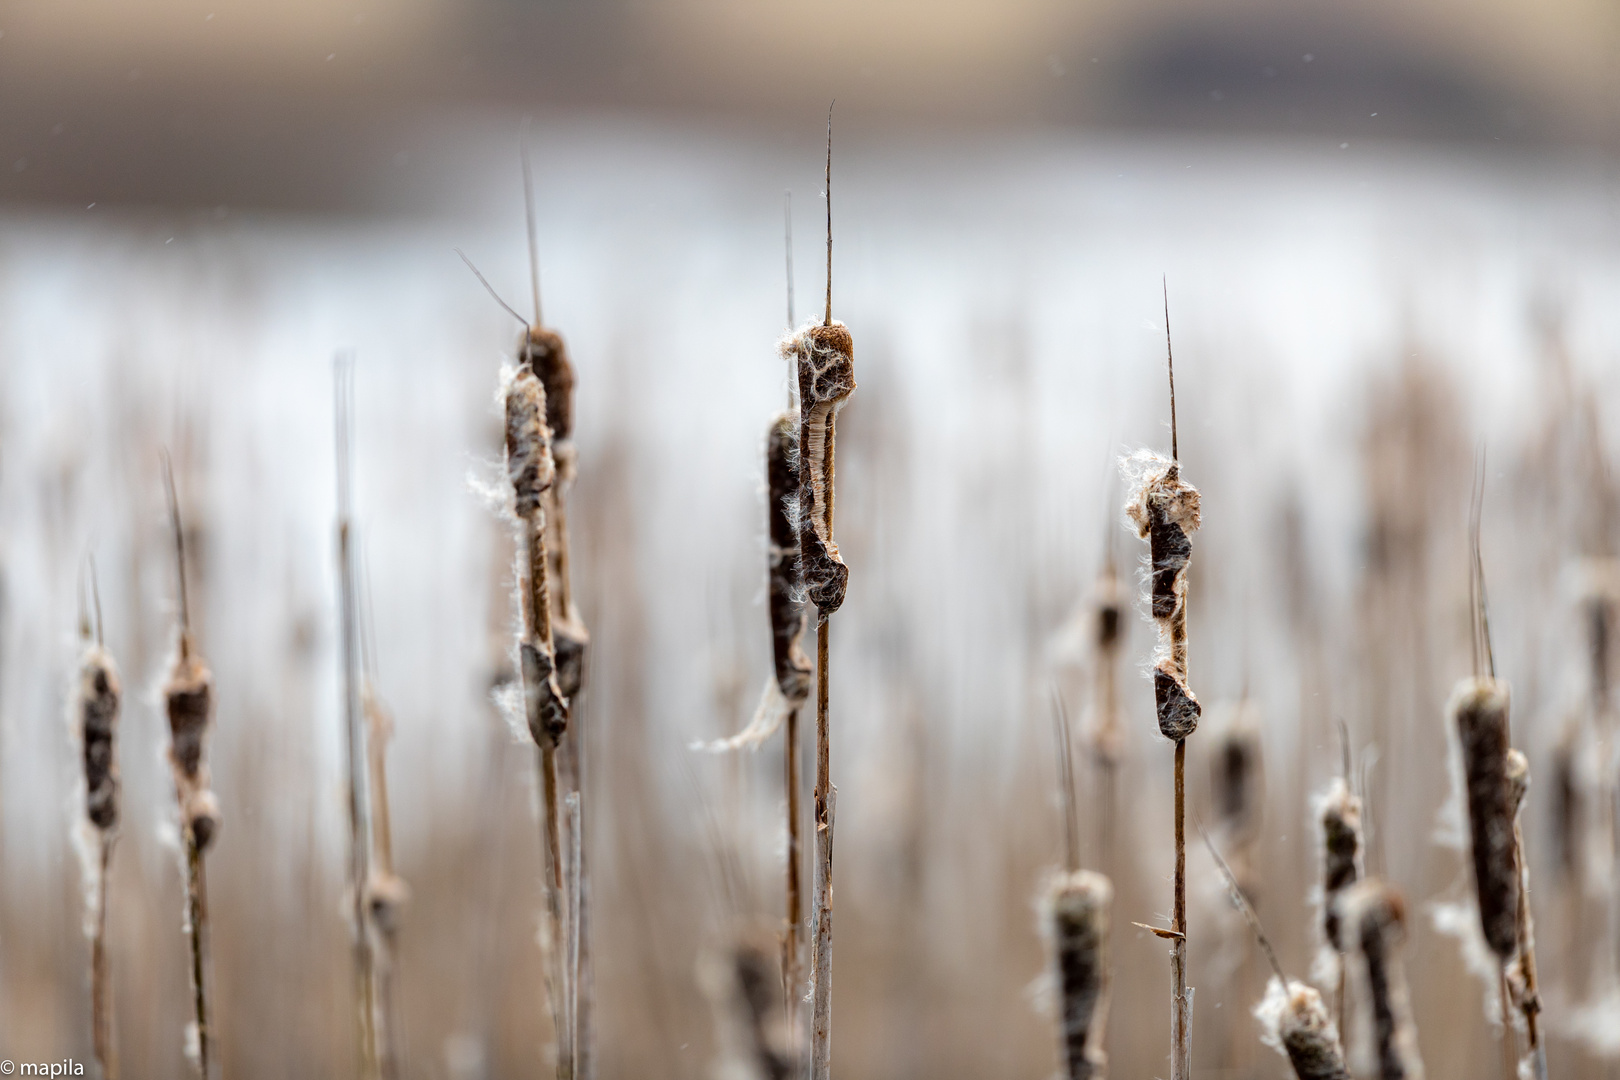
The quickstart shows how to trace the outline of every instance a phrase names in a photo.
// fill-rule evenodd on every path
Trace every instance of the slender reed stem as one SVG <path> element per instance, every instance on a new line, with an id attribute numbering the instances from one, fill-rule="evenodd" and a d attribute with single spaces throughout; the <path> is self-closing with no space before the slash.
<path id="1" fill-rule="evenodd" d="M 1174 766 L 1175 872 L 1172 928 L 1178 935 L 1171 941 L 1173 994 L 1172 1080 L 1192 1080 L 1190 1034 L 1193 992 L 1187 985 L 1186 958 L 1187 941 L 1186 904 L 1185 811 L 1185 772 L 1186 744 L 1183 738 L 1175 743 Z"/>
<path id="2" fill-rule="evenodd" d="M 832 888 L 834 805 L 836 791 L 830 779 L 829 664 L 830 623 L 823 616 L 817 624 L 817 761 L 814 808 L 816 823 L 815 927 L 814 931 L 812 1043 L 811 1050 L 811 1080 L 827 1080 L 830 1074 L 832 983 L 831 974 L 832 948 Z"/>
<path id="3" fill-rule="evenodd" d="M 94 1053 L 104 1080 L 117 1080 L 119 1070 L 113 1040 L 112 997 L 106 950 L 107 897 L 111 855 L 114 839 L 109 833 L 100 833 L 99 838 L 99 854 L 100 876 L 96 899 L 91 967 L 92 985 L 93 1040 Z"/>

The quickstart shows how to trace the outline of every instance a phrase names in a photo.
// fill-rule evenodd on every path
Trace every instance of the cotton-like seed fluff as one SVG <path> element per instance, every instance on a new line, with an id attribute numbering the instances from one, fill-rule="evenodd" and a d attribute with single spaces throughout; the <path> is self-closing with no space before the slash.
<path id="1" fill-rule="evenodd" d="M 1106 1059 L 1102 1048 L 1108 984 L 1107 948 L 1112 886 L 1105 876 L 1088 870 L 1057 876 L 1046 898 L 1047 929 L 1060 999 L 1061 1045 L 1067 1080 L 1100 1080 L 1105 1075 Z"/>
<path id="2" fill-rule="evenodd" d="M 801 590 L 798 560 L 798 537 L 790 503 L 797 500 L 799 481 L 797 466 L 797 438 L 795 418 L 789 413 L 781 413 L 771 423 L 766 442 L 766 468 L 769 528 L 768 547 L 768 598 L 773 644 L 774 675 L 783 697 L 795 706 L 807 699 L 811 686 L 812 665 L 800 646 L 807 616 L 798 598 Z"/>
<path id="3" fill-rule="evenodd" d="M 815 325 L 786 339 L 783 345 L 784 356 L 795 361 L 800 404 L 799 433 L 800 505 L 800 572 L 808 599 L 817 607 L 820 618 L 833 614 L 844 600 L 849 572 L 832 537 L 828 514 L 834 459 L 836 413 L 856 388 L 853 371 L 852 336 L 842 323 L 827 325 Z"/>
<path id="4" fill-rule="evenodd" d="M 1482 932 L 1489 947 L 1504 961 L 1512 956 L 1517 946 L 1518 879 L 1514 851 L 1514 798 L 1507 774 L 1510 696 L 1507 683 L 1489 678 L 1463 680 L 1452 699 L 1452 712 L 1462 754 L 1470 829 L 1471 849 Z"/>
<path id="5" fill-rule="evenodd" d="M 1281 980 L 1273 975 L 1268 984 L 1265 996 L 1254 1012 L 1266 1031 L 1262 1039 L 1286 1055 L 1298 1080 L 1350 1080 L 1337 1032 L 1317 991 L 1302 982 L 1290 980 L 1285 988 Z"/>
<path id="6" fill-rule="evenodd" d="M 1322 800 L 1320 816 L 1323 838 L 1323 933 L 1328 944 L 1341 953 L 1353 944 L 1340 939 L 1340 901 L 1344 890 L 1358 879 L 1358 860 L 1362 841 L 1361 802 L 1350 790 L 1348 783 L 1343 778 L 1335 778 Z"/>
<path id="7" fill-rule="evenodd" d="M 87 785 L 86 796 L 86 816 L 97 829 L 106 832 L 116 828 L 119 818 L 120 777 L 116 757 L 116 739 L 121 693 L 117 669 L 110 655 L 102 647 L 94 646 L 86 652 L 81 664 L 78 697 L 78 716 L 83 769 Z"/>

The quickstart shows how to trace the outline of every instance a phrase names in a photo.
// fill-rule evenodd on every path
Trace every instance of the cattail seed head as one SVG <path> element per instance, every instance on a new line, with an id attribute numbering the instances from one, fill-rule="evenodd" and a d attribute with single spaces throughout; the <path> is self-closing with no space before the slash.
<path id="1" fill-rule="evenodd" d="M 1137 527 L 1140 536 L 1149 541 L 1152 615 L 1156 619 L 1169 619 L 1181 607 L 1185 597 L 1185 574 L 1192 548 L 1190 536 L 1201 524 L 1199 491 L 1180 479 L 1179 463 L 1145 451 L 1134 456 L 1132 463 L 1139 471 L 1138 486 L 1125 510 Z"/>
<path id="2" fill-rule="evenodd" d="M 1103 1048 L 1108 988 L 1108 936 L 1112 889 L 1108 877 L 1085 870 L 1055 876 L 1043 897 L 1042 926 L 1049 948 L 1060 1000 L 1061 1046 L 1067 1080 L 1100 1080 L 1105 1076 L 1106 1060 Z"/>
<path id="3" fill-rule="evenodd" d="M 92 645 L 81 660 L 77 693 L 78 734 L 86 783 L 86 813 L 90 822 L 104 833 L 116 828 L 119 818 L 120 777 L 116 756 L 116 738 L 121 696 L 121 687 L 116 666 L 110 654 L 103 647 Z"/>
<path id="4" fill-rule="evenodd" d="M 768 602 L 772 630 L 775 679 L 784 698 L 794 706 L 805 700 L 810 692 L 812 667 L 800 644 L 807 617 L 798 598 L 800 591 L 797 530 L 789 504 L 798 493 L 797 432 L 794 416 L 783 412 L 772 421 L 766 443 L 766 474 L 768 489 Z"/>
<path id="5" fill-rule="evenodd" d="M 520 519 L 532 519 L 539 511 L 543 494 L 555 481 L 555 472 L 551 449 L 551 433 L 545 421 L 547 402 L 542 382 L 528 366 L 523 366 L 511 377 L 505 392 L 505 434 L 508 478 L 513 486 L 515 512 Z"/>
<path id="6" fill-rule="evenodd" d="M 1123 463 L 1134 486 L 1126 511 L 1141 537 L 1149 540 L 1149 572 L 1151 613 L 1159 627 L 1160 645 L 1153 672 L 1157 718 L 1162 735 L 1173 741 L 1183 741 L 1195 731 L 1202 709 L 1187 683 L 1185 618 L 1186 572 L 1192 550 L 1190 536 L 1200 525 L 1200 496 L 1197 489 L 1181 480 L 1179 463 L 1148 451 L 1140 451 Z"/>
<path id="7" fill-rule="evenodd" d="M 1319 993 L 1313 988 L 1296 980 L 1289 980 L 1285 988 L 1281 979 L 1274 976 L 1269 980 L 1264 998 L 1255 1008 L 1254 1014 L 1262 1026 L 1262 1041 L 1286 1056 L 1298 1080 L 1350 1080 L 1338 1034 Z"/>
<path id="8" fill-rule="evenodd" d="M 1323 930 L 1325 941 L 1341 954 L 1353 945 L 1340 937 L 1340 909 L 1343 892 L 1357 880 L 1362 841 L 1361 800 L 1351 792 L 1346 779 L 1335 777 L 1318 802 L 1323 841 Z"/>
<path id="9" fill-rule="evenodd" d="M 853 372 L 852 337 L 842 323 L 814 325 L 783 340 L 782 355 L 795 362 L 800 405 L 799 432 L 800 497 L 803 515 L 799 532 L 800 572 L 807 596 L 822 617 L 833 614 L 843 602 L 847 586 L 848 570 L 833 539 L 830 515 L 833 476 L 835 415 L 856 388 Z"/>
<path id="10" fill-rule="evenodd" d="M 1358 975 L 1365 996 L 1371 1005 L 1379 1080 L 1422 1080 L 1423 1069 L 1398 950 L 1405 937 L 1405 903 L 1398 890 L 1375 879 L 1365 879 L 1346 889 L 1341 899 L 1346 930 L 1359 949 Z"/>
<path id="11" fill-rule="evenodd" d="M 790 1080 L 802 1073 L 802 1051 L 798 1035 L 788 1020 L 778 963 L 780 947 L 775 934 L 760 928 L 740 931 L 729 948 L 706 956 L 700 969 L 701 980 L 715 1008 L 725 1061 L 720 1075 L 745 1080 Z"/>
<path id="12" fill-rule="evenodd" d="M 207 786 L 204 764 L 206 738 L 211 727 L 213 682 L 211 672 L 192 650 L 184 648 L 163 691 L 171 735 L 170 758 L 179 787 L 187 791 Z"/>
<path id="13" fill-rule="evenodd" d="M 1453 694 L 1450 708 L 1461 751 L 1465 779 L 1472 857 L 1482 932 L 1489 947 L 1504 961 L 1512 956 L 1517 946 L 1517 906 L 1519 885 L 1514 852 L 1514 822 L 1516 802 L 1508 774 L 1510 692 L 1506 682 L 1490 678 L 1464 679 Z"/>
<path id="14" fill-rule="evenodd" d="M 1258 731 L 1246 715 L 1251 706 L 1241 706 L 1238 718 L 1221 733 L 1212 764 L 1212 788 L 1217 819 L 1229 835 L 1239 842 L 1250 838 L 1258 826 L 1261 809 L 1261 749 Z"/>
<path id="15" fill-rule="evenodd" d="M 544 394 L 546 423 L 555 443 L 566 442 L 572 439 L 574 415 L 573 399 L 576 376 L 565 343 L 559 334 L 544 326 L 530 325 L 520 342 L 518 352 L 519 363 L 531 369 L 541 382 Z"/>

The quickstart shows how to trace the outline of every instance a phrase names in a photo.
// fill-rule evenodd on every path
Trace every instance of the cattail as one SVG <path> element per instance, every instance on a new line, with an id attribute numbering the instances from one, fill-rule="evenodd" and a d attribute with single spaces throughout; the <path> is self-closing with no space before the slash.
<path id="1" fill-rule="evenodd" d="M 796 418 L 785 411 L 773 419 L 766 440 L 767 515 L 769 520 L 767 557 L 769 614 L 773 649 L 773 685 L 785 704 L 784 778 L 787 824 L 785 903 L 786 926 L 782 946 L 782 976 L 791 1018 L 797 1015 L 803 930 L 799 739 L 799 712 L 810 691 L 811 665 L 800 646 L 807 616 L 799 599 L 803 584 L 798 571 L 796 524 L 789 501 L 796 502 L 798 490 Z"/>
<path id="2" fill-rule="evenodd" d="M 87 888 L 86 928 L 91 942 L 91 985 L 93 1049 L 104 1079 L 116 1080 L 118 1068 L 113 1042 L 112 997 L 106 950 L 106 930 L 110 861 L 119 823 L 121 786 L 117 758 L 117 731 L 121 700 L 121 686 L 115 662 L 101 641 L 99 599 L 97 601 L 94 639 L 90 635 L 88 612 L 81 623 L 86 645 L 80 659 L 72 710 L 74 735 L 79 749 L 85 781 L 85 819 L 91 827 L 82 847 Z"/>
<path id="3" fill-rule="evenodd" d="M 577 473 L 577 451 L 573 440 L 575 372 L 562 337 L 553 330 L 539 325 L 530 325 L 519 343 L 519 361 L 535 373 L 544 392 L 546 426 L 549 431 L 555 475 L 552 483 L 545 489 L 548 538 L 549 575 L 554 587 L 551 591 L 553 641 L 559 688 L 563 697 L 571 701 L 581 691 L 589 636 L 572 597 L 570 548 L 567 521 L 567 496 Z"/>
<path id="4" fill-rule="evenodd" d="M 1488 947 L 1505 963 L 1517 947 L 1518 880 L 1514 857 L 1514 804 L 1512 788 L 1507 776 L 1510 692 L 1506 682 L 1487 677 L 1462 680 L 1448 705 L 1459 740 L 1465 780 L 1472 858 L 1481 929 Z"/>
<path id="5" fill-rule="evenodd" d="M 1126 511 L 1141 537 L 1149 541 L 1150 607 L 1159 632 L 1159 649 L 1153 668 L 1156 711 L 1161 734 L 1174 742 L 1174 820 L 1175 842 L 1174 902 L 1170 931 L 1172 979 L 1172 1080 L 1191 1080 L 1191 1035 L 1192 989 L 1186 984 L 1185 741 L 1195 730 L 1201 709 L 1187 682 L 1186 573 L 1191 553 L 1190 536 L 1200 525 L 1200 493 L 1181 479 L 1175 415 L 1175 395 L 1166 288 L 1167 371 L 1169 376 L 1172 452 L 1168 459 L 1147 450 L 1139 451 L 1124 463 L 1133 488 Z"/>
<path id="6" fill-rule="evenodd" d="M 798 530 L 801 577 L 808 600 L 817 606 L 817 765 L 814 798 L 816 854 L 813 906 L 811 1080 L 826 1080 L 830 1074 L 833 838 L 835 790 L 830 779 L 829 655 L 830 651 L 830 617 L 844 601 L 848 572 L 834 540 L 835 428 L 837 414 L 855 389 L 852 337 L 846 327 L 832 319 L 831 286 L 832 238 L 830 192 L 831 148 L 831 113 L 829 109 L 826 176 L 827 218 L 827 289 L 823 321 L 784 338 L 780 353 L 795 364 L 799 409 L 798 452 L 799 465 Z"/>
<path id="7" fill-rule="evenodd" d="M 1405 902 L 1397 890 L 1376 879 L 1365 879 L 1345 890 L 1341 897 L 1345 932 L 1358 950 L 1358 982 L 1371 1008 L 1379 1080 L 1421 1080 L 1423 1072 L 1399 951 L 1405 932 Z"/>
<path id="8" fill-rule="evenodd" d="M 177 654 L 162 690 L 171 738 L 168 754 L 180 816 L 187 888 L 186 927 L 191 954 L 190 973 L 194 1020 L 188 1047 L 195 1049 L 195 1061 L 203 1080 L 209 1078 L 210 1030 L 206 972 L 208 923 L 204 856 L 217 835 L 221 818 L 218 803 L 211 790 L 205 750 L 213 719 L 213 676 L 196 648 L 189 619 L 184 534 L 171 468 L 166 457 L 163 465 L 177 560 L 180 621 Z"/>
<path id="9" fill-rule="evenodd" d="M 793 1080 L 803 1074 L 802 1052 L 792 1026 L 785 1018 L 781 984 L 776 974 L 776 943 L 772 934 L 762 930 L 740 932 L 727 950 L 705 957 L 700 970 L 701 980 L 715 1009 L 725 1066 L 719 1074 L 739 1080 Z"/>
<path id="10" fill-rule="evenodd" d="M 547 891 L 553 961 L 553 1018 L 559 1041 L 558 1077 L 572 1076 L 573 1048 L 569 1042 L 566 965 L 559 956 L 566 938 L 561 818 L 562 806 L 557 752 L 568 727 L 568 702 L 561 690 L 555 661 L 549 593 L 544 495 L 555 480 L 543 383 L 526 363 L 509 378 L 505 390 L 507 472 L 513 491 L 513 509 L 521 528 L 520 559 L 521 566 L 523 626 L 519 647 L 526 719 L 531 736 L 537 744 L 546 822 Z"/>
<path id="11" fill-rule="evenodd" d="M 1322 894 L 1322 930 L 1324 943 L 1336 954 L 1338 961 L 1336 1007 L 1340 1028 L 1344 1028 L 1347 1006 L 1344 956 L 1354 944 L 1341 935 L 1343 894 L 1359 878 L 1362 850 L 1361 800 L 1353 794 L 1346 778 L 1338 777 L 1333 780 L 1317 801 L 1317 814 L 1321 827 L 1323 851 Z"/>
<path id="12" fill-rule="evenodd" d="M 1192 550 L 1190 536 L 1201 524 L 1199 491 L 1181 479 L 1179 462 L 1148 451 L 1140 451 L 1127 462 L 1138 484 L 1126 511 L 1142 537 L 1149 541 L 1151 610 L 1160 632 L 1160 645 L 1153 672 L 1157 717 L 1162 735 L 1177 743 L 1194 732 L 1202 709 L 1186 683 L 1186 572 Z"/>
<path id="13" fill-rule="evenodd" d="M 1350 1080 L 1337 1030 L 1318 992 L 1304 983 L 1273 976 L 1268 982 L 1264 998 L 1253 1011 L 1262 1026 L 1262 1042 L 1277 1050 L 1287 1058 L 1298 1080 Z"/>
<path id="14" fill-rule="evenodd" d="M 1060 1002 L 1060 1048 L 1068 1080 L 1101 1080 L 1106 1074 L 1106 1056 L 1103 1049 L 1108 1005 L 1108 933 L 1113 887 L 1102 874 L 1084 870 L 1056 875 L 1042 897 L 1042 926 Z"/>

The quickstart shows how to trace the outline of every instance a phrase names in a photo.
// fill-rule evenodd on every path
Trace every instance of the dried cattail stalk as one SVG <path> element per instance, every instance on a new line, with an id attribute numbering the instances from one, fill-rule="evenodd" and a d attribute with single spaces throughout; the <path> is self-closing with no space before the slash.
<path id="1" fill-rule="evenodd" d="M 848 575 L 834 539 L 835 417 L 855 389 L 852 337 L 846 327 L 832 319 L 831 288 L 832 238 L 830 192 L 831 146 L 831 113 L 829 109 L 826 179 L 827 215 L 827 288 L 824 320 L 789 336 L 780 344 L 783 357 L 795 363 L 799 406 L 799 516 L 800 572 L 808 599 L 817 606 L 817 764 L 814 802 L 816 849 L 813 905 L 811 1080 L 827 1080 L 830 1074 L 833 838 L 835 789 L 830 780 L 830 617 L 844 601 Z"/>
<path id="2" fill-rule="evenodd" d="M 1514 850 L 1519 886 L 1516 911 L 1518 950 L 1516 969 L 1508 979 L 1513 999 L 1523 1018 L 1527 1042 L 1526 1055 L 1519 1068 L 1521 1075 L 1528 1074 L 1529 1080 L 1547 1080 L 1546 1056 L 1539 1017 L 1541 1009 L 1536 968 L 1533 921 L 1529 900 L 1529 867 L 1525 851 L 1521 817 L 1530 783 L 1529 762 L 1521 751 L 1514 749 L 1508 752 L 1506 773 L 1514 812 Z"/>
<path id="3" fill-rule="evenodd" d="M 1042 926 L 1060 1002 L 1060 1048 L 1068 1080 L 1102 1080 L 1107 1075 L 1104 1047 L 1109 990 L 1108 936 L 1113 887 L 1107 877 L 1089 870 L 1055 875 L 1042 898 Z"/>
<path id="4" fill-rule="evenodd" d="M 1190 536 L 1200 525 L 1200 493 L 1181 479 L 1176 433 L 1173 358 L 1169 353 L 1169 315 L 1166 289 L 1167 362 L 1170 391 L 1172 454 L 1168 459 L 1150 451 L 1140 450 L 1125 463 L 1133 494 L 1125 509 L 1141 537 L 1149 541 L 1151 611 L 1159 631 L 1160 643 L 1153 670 L 1156 710 L 1161 733 L 1175 743 L 1174 774 L 1175 872 L 1171 935 L 1172 1001 L 1172 1080 L 1191 1080 L 1191 1037 L 1192 989 L 1186 985 L 1185 741 L 1196 728 L 1201 709 L 1187 682 L 1186 573 L 1191 553 Z"/>
<path id="5" fill-rule="evenodd" d="M 1323 841 L 1322 922 L 1323 940 L 1338 956 L 1336 1007 L 1340 1029 L 1344 1027 L 1347 1004 L 1344 956 L 1354 945 L 1341 934 L 1343 894 L 1359 878 L 1362 849 L 1361 800 L 1353 794 L 1345 777 L 1334 778 L 1318 801 L 1317 806 Z"/>
<path id="6" fill-rule="evenodd" d="M 558 751 L 569 724 L 569 704 L 561 689 L 554 650 L 552 609 L 549 595 L 545 497 L 556 478 L 544 386 L 532 367 L 525 363 L 506 382 L 505 393 L 507 474 L 513 490 L 513 511 L 520 524 L 521 604 L 524 624 L 519 644 L 526 722 L 537 747 L 545 817 L 545 847 L 549 950 L 552 960 L 552 1013 L 558 1040 L 557 1068 L 560 1079 L 573 1076 L 574 1048 L 569 1027 L 569 980 L 564 956 L 569 935 L 566 919 L 561 820 L 562 806 Z"/>
<path id="7" fill-rule="evenodd" d="M 577 473 L 577 451 L 573 440 L 575 372 L 562 337 L 553 330 L 536 324 L 528 327 L 519 345 L 519 361 L 536 373 L 544 392 L 546 425 L 549 431 L 555 478 L 546 490 L 546 517 L 552 609 L 552 629 L 559 688 L 563 697 L 571 701 L 582 688 L 589 635 L 572 597 L 570 548 L 567 524 L 567 496 Z"/>
<path id="8" fill-rule="evenodd" d="M 1379 1080 L 1422 1080 L 1423 1068 L 1418 1052 L 1416 1030 L 1411 1017 L 1408 995 L 1398 949 L 1404 940 L 1405 902 L 1397 890 L 1376 879 L 1365 879 L 1346 889 L 1341 898 L 1345 931 L 1359 950 L 1358 983 L 1371 1007 Z"/>
<path id="9" fill-rule="evenodd" d="M 1465 780 L 1472 858 L 1481 927 L 1487 945 L 1505 963 L 1517 947 L 1518 878 L 1514 862 L 1514 809 L 1512 789 L 1507 776 L 1510 692 L 1507 683 L 1490 677 L 1464 679 L 1455 690 L 1448 708 L 1459 739 Z"/>
<path id="10" fill-rule="evenodd" d="M 1286 1056 L 1298 1080 L 1350 1080 L 1337 1030 L 1318 992 L 1313 988 L 1296 980 L 1288 980 L 1286 986 L 1281 978 L 1274 976 L 1268 982 L 1265 996 L 1253 1011 L 1262 1028 L 1261 1041 Z"/>
<path id="11" fill-rule="evenodd" d="M 171 738 L 168 754 L 174 781 L 184 849 L 187 896 L 185 923 L 191 955 L 190 974 L 194 1013 L 192 1036 L 186 1043 L 195 1050 L 195 1062 L 203 1080 L 209 1077 L 211 1038 L 206 974 L 208 921 L 204 856 L 218 832 L 221 812 L 211 790 L 205 748 L 212 725 L 213 701 L 213 676 L 196 649 L 192 634 L 186 580 L 184 533 L 171 469 L 165 457 L 164 470 L 177 563 L 180 622 L 176 657 L 162 690 Z"/>
<path id="12" fill-rule="evenodd" d="M 112 997 L 106 950 L 106 931 L 110 861 L 119 822 L 121 789 L 116 749 L 121 689 L 116 663 L 101 642 L 98 609 L 95 641 L 90 638 L 87 618 L 84 625 L 86 645 L 80 661 L 72 713 L 75 738 L 79 748 L 86 786 L 85 813 L 91 835 L 83 836 L 87 902 L 86 923 L 91 945 L 91 989 L 93 1050 L 104 1079 L 117 1080 L 118 1066 L 113 1040 Z"/>
<path id="13" fill-rule="evenodd" d="M 766 460 L 768 535 L 768 601 L 773 645 L 774 687 L 785 704 L 784 777 L 787 824 L 785 903 L 786 926 L 782 946 L 782 975 L 790 1023 L 797 1020 L 803 946 L 802 853 L 799 752 L 799 712 L 810 691 L 811 664 L 800 646 L 807 616 L 799 599 L 802 589 L 797 557 L 797 529 L 791 504 L 798 502 L 797 435 L 795 416 L 785 411 L 773 419 L 767 435 Z"/>
<path id="14" fill-rule="evenodd" d="M 719 1074 L 745 1080 L 794 1080 L 803 1074 L 803 1055 L 793 1024 L 786 1018 L 780 980 L 776 977 L 776 935 L 761 929 L 741 931 L 728 949 L 705 957 L 700 970 L 701 979 L 715 1009 L 724 1063 Z"/>
<path id="15" fill-rule="evenodd" d="M 1179 463 L 1148 451 L 1139 451 L 1126 464 L 1137 483 L 1126 512 L 1150 547 L 1150 594 L 1152 615 L 1160 630 L 1160 648 L 1154 664 L 1155 701 L 1161 734 L 1173 741 L 1182 741 L 1195 731 L 1202 709 L 1186 683 L 1186 571 L 1192 550 L 1190 535 L 1201 523 L 1199 491 L 1181 479 Z"/>

